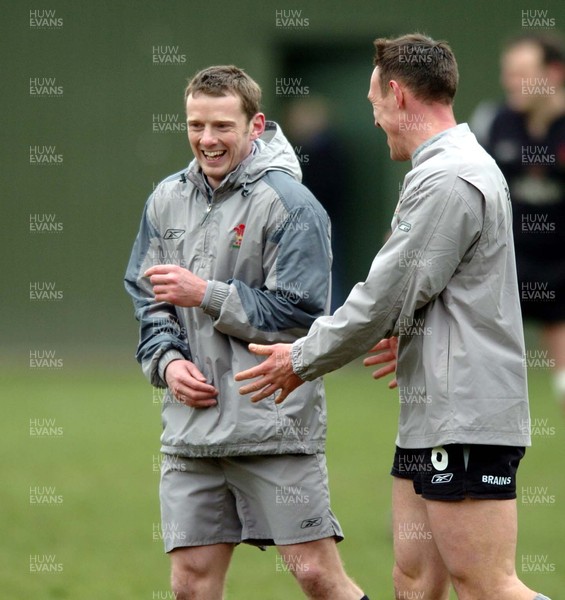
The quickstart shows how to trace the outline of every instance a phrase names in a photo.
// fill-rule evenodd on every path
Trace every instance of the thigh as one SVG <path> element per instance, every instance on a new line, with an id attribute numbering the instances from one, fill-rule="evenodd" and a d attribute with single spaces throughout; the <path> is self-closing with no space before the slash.
<path id="1" fill-rule="evenodd" d="M 161 516 L 162 520 L 159 536 L 163 539 L 166 553 L 176 548 L 194 546 L 205 546 L 224 543 L 232 544 L 241 542 L 241 524 L 238 517 L 235 499 L 228 487 L 221 463 L 217 458 L 184 458 L 176 456 L 166 456 L 162 464 L 160 487 Z"/>
<path id="2" fill-rule="evenodd" d="M 198 573 L 211 572 L 215 572 L 219 575 L 227 571 L 233 552 L 234 544 L 213 544 L 205 546 L 184 547 L 178 548 L 170 552 L 171 564 L 173 571 L 188 571 Z"/>
<path id="3" fill-rule="evenodd" d="M 515 558 L 517 535 L 517 513 L 516 500 L 510 499 L 506 500 L 474 499 L 469 498 L 458 502 L 452 502 L 437 500 L 425 500 L 429 521 L 436 545 L 452 577 L 464 580 L 473 580 L 485 590 L 491 590 L 502 581 L 515 573 Z"/>
<path id="4" fill-rule="evenodd" d="M 222 459 L 226 464 L 226 474 L 231 491 L 236 497 L 237 507 L 242 526 L 242 541 L 262 545 L 286 545 L 333 537 L 339 540 L 343 539 L 341 528 L 330 507 L 326 462 L 324 454 L 304 455 L 287 455 L 232 457 Z"/>
<path id="5" fill-rule="evenodd" d="M 397 566 L 402 572 L 411 577 L 438 580 L 447 578 L 447 571 L 437 547 L 428 516 L 426 502 L 415 492 L 412 480 L 394 477 L 392 488 L 392 504 L 393 542 L 395 562 Z"/>

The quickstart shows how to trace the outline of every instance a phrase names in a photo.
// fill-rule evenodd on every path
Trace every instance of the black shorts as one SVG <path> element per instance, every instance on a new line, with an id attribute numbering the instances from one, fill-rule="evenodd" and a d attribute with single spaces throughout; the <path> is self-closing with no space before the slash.
<path id="1" fill-rule="evenodd" d="M 396 448 L 391 475 L 413 481 L 415 492 L 428 500 L 462 500 L 466 498 L 485 499 L 516 499 L 516 474 L 519 463 L 525 453 L 525 448 L 512 446 L 452 444 L 434 448 L 410 449 Z"/>

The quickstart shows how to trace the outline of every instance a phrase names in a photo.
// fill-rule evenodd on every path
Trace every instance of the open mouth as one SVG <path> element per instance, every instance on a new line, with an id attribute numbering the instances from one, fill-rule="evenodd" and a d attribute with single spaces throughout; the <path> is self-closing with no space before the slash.
<path id="1" fill-rule="evenodd" d="M 226 150 L 222 150 L 208 151 L 202 150 L 202 153 L 205 159 L 209 162 L 215 162 L 217 161 L 226 154 Z"/>

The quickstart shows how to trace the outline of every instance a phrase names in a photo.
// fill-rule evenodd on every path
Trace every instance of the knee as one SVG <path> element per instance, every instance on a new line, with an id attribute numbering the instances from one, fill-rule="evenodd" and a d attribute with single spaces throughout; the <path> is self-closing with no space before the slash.
<path id="1" fill-rule="evenodd" d="M 396 600 L 410 600 L 418 598 L 424 598 L 427 600 L 443 600 L 448 598 L 450 581 L 449 574 L 445 571 L 433 568 L 423 568 L 411 567 L 395 563 L 393 570 L 393 580 Z"/>
<path id="2" fill-rule="evenodd" d="M 327 598 L 331 589 L 333 589 L 332 574 L 326 569 L 319 564 L 311 562 L 305 562 L 292 566 L 292 572 L 300 586 L 306 595 L 311 598 Z"/>
<path id="3" fill-rule="evenodd" d="M 397 563 L 394 564 L 392 574 L 396 600 L 408 600 L 411 594 L 413 593 L 424 584 L 416 571 L 407 569 Z"/>
<path id="4" fill-rule="evenodd" d="M 175 600 L 188 600 L 195 597 L 201 597 L 201 591 L 206 588 L 209 574 L 205 568 L 197 563 L 186 561 L 181 563 L 177 563 L 172 566 L 171 573 L 171 587 Z"/>

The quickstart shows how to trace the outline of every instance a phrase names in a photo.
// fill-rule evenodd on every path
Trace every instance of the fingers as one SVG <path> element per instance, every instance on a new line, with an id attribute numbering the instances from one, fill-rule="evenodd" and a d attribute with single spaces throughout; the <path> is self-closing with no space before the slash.
<path id="1" fill-rule="evenodd" d="M 395 372 L 396 368 L 396 363 L 395 363 L 391 365 L 388 365 L 377 370 L 372 373 L 372 377 L 375 379 L 378 379 Z"/>
<path id="2" fill-rule="evenodd" d="M 251 352 L 258 355 L 271 355 L 276 349 L 272 346 L 263 345 L 251 343 L 248 347 Z"/>
<path id="3" fill-rule="evenodd" d="M 174 389 L 173 394 L 178 401 L 191 407 L 196 408 L 206 408 L 217 404 L 217 391 L 211 386 L 206 386 L 215 391 L 203 390 L 205 389 L 200 390 L 182 385 Z"/>
<path id="4" fill-rule="evenodd" d="M 199 399 L 210 398 L 215 398 L 218 394 L 218 390 L 213 386 L 204 382 L 200 382 L 196 380 L 189 381 L 185 380 L 178 380 L 172 389 L 175 396 L 183 395 Z"/>
<path id="5" fill-rule="evenodd" d="M 155 265 L 151 267 L 144 272 L 144 277 L 150 277 L 154 275 L 163 274 L 167 274 L 180 268 L 178 265 L 166 264 L 161 265 Z"/>
<path id="6" fill-rule="evenodd" d="M 190 361 L 184 361 L 179 360 L 170 362 L 165 373 L 168 385 L 175 398 L 188 406 L 196 408 L 206 408 L 217 404 L 216 398 L 219 392 L 215 387 L 207 382 L 205 377 L 199 369 Z"/>
<path id="7" fill-rule="evenodd" d="M 390 348 L 390 343 L 391 338 L 387 338 L 383 339 L 374 346 L 369 352 L 376 352 Z"/>
<path id="8" fill-rule="evenodd" d="M 233 377 L 237 381 L 242 381 L 255 378 L 261 376 L 265 374 L 265 370 L 262 364 L 238 373 Z M 240 388 L 240 394 L 242 393 L 241 390 L 248 388 L 251 384 L 247 385 L 249 386 L 244 386 L 244 388 Z"/>
<path id="9" fill-rule="evenodd" d="M 239 390 L 239 395 L 245 395 L 261 390 L 267 386 L 272 385 L 272 382 L 265 377 L 261 377 L 261 379 L 243 386 Z"/>
<path id="10" fill-rule="evenodd" d="M 178 401 L 190 407 L 199 409 L 208 408 L 217 405 L 217 400 L 213 398 L 205 398 L 191 397 L 181 394 L 176 397 Z"/>
<path id="11" fill-rule="evenodd" d="M 264 388 L 259 393 L 255 394 L 250 398 L 251 402 L 255 403 L 265 399 L 271 396 L 276 392 L 278 388 L 275 384 L 271 384 Z"/>
<path id="12" fill-rule="evenodd" d="M 210 397 L 215 397 L 219 392 L 213 385 L 209 384 L 204 376 L 193 363 L 186 363 L 186 372 L 179 374 L 175 382 L 175 388 L 180 392 L 186 394 L 204 394 Z"/>
<path id="13" fill-rule="evenodd" d="M 286 399 L 290 392 L 286 390 L 282 390 L 280 394 L 275 398 L 275 404 L 279 404 L 283 402 Z"/>
<path id="14" fill-rule="evenodd" d="M 363 360 L 364 366 L 372 366 L 376 364 L 381 364 L 387 362 L 394 361 L 396 357 L 393 352 L 381 352 L 380 354 L 368 357 Z"/>
<path id="15" fill-rule="evenodd" d="M 203 374 L 194 363 L 190 362 L 186 365 L 187 370 L 193 378 L 201 382 L 206 382 L 206 378 Z"/>

